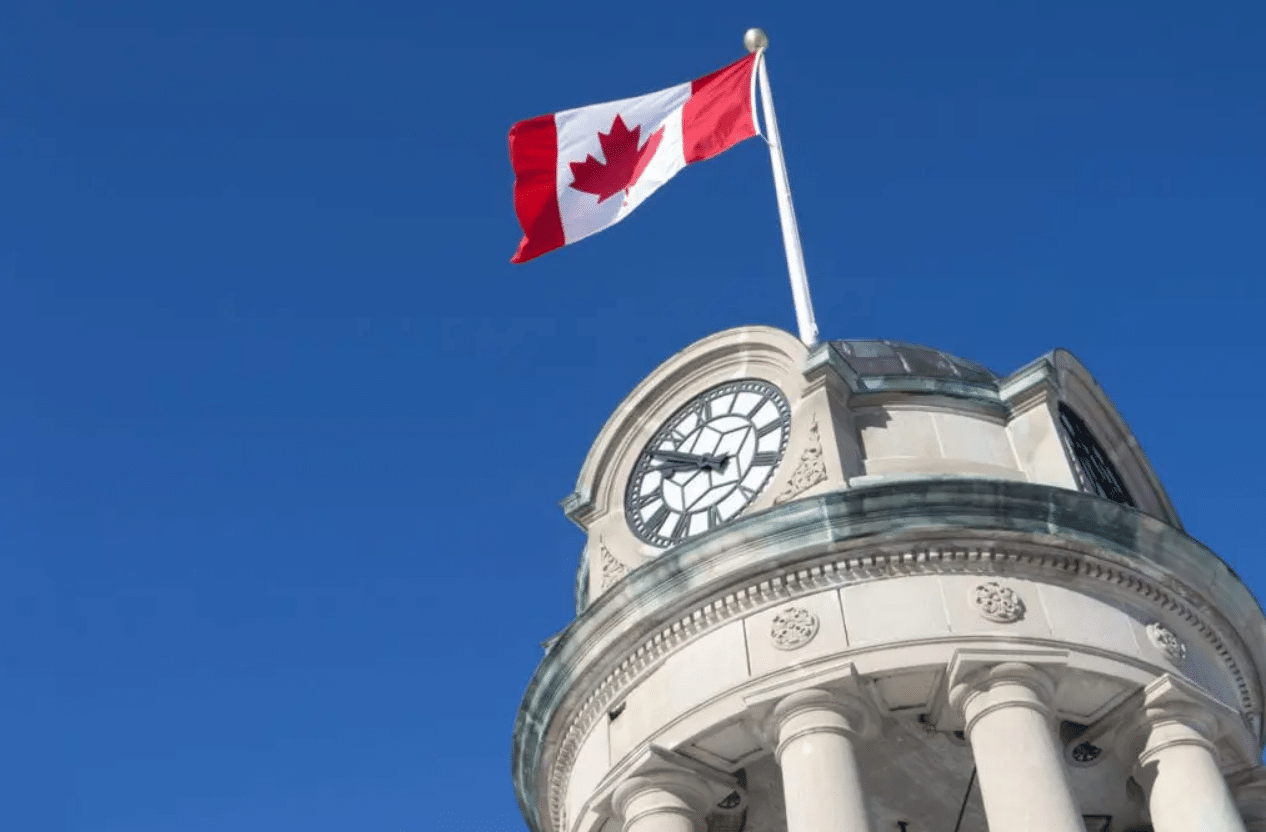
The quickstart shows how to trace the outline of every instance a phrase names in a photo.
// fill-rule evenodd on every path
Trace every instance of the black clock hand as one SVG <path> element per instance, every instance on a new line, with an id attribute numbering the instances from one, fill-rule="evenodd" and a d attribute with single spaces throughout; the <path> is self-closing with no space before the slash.
<path id="1" fill-rule="evenodd" d="M 663 470 L 670 467 L 676 470 L 682 470 L 688 467 L 694 467 L 701 470 L 722 470 L 730 459 L 730 455 L 694 454 L 661 449 L 649 451 L 650 455 L 659 457 L 665 460 L 670 464 L 658 466 L 655 470 Z"/>
<path id="2" fill-rule="evenodd" d="M 648 470 L 655 471 L 665 472 L 670 475 L 679 471 L 696 470 L 700 470 L 700 466 L 692 462 L 669 462 L 664 464 L 652 467 Z"/>
<path id="3" fill-rule="evenodd" d="M 649 451 L 650 455 L 659 457 L 672 462 L 695 464 L 702 462 L 707 456 L 670 450 L 659 449 Z"/>
<path id="4" fill-rule="evenodd" d="M 704 455 L 704 462 L 700 467 L 705 470 L 723 471 L 731 457 L 729 454 L 724 455 Z"/>

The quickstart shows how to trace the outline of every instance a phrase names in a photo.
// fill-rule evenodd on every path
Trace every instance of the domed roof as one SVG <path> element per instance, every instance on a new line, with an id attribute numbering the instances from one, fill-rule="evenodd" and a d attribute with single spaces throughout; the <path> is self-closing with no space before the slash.
<path id="1" fill-rule="evenodd" d="M 968 384 L 994 386 L 998 380 L 998 376 L 981 365 L 925 346 L 886 340 L 837 340 L 829 342 L 859 377 L 884 377 L 903 376 L 964 382 Z"/>

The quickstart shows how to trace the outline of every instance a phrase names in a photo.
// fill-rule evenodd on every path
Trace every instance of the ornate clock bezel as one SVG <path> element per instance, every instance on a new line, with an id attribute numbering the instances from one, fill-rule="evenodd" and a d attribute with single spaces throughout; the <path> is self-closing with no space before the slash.
<path id="1" fill-rule="evenodd" d="M 766 492 L 785 456 L 791 433 L 791 407 L 786 393 L 774 382 L 763 378 L 750 377 L 718 383 L 696 394 L 666 417 L 655 432 L 638 450 L 636 460 L 626 480 L 622 501 L 627 526 L 635 537 L 643 543 L 662 549 L 670 547 L 729 523 L 741 516 Z M 778 415 L 770 424 L 780 426 L 780 440 L 772 461 L 758 487 L 751 489 L 743 504 L 730 515 L 700 531 L 676 537 L 651 530 L 635 504 L 638 486 L 649 470 L 652 460 L 652 450 L 667 441 L 678 424 L 693 411 L 706 408 L 708 402 L 744 392 L 752 392 L 761 396 L 762 404 L 749 415 L 755 415 L 769 402 L 777 408 Z M 678 512 L 688 516 L 699 512 Z"/>

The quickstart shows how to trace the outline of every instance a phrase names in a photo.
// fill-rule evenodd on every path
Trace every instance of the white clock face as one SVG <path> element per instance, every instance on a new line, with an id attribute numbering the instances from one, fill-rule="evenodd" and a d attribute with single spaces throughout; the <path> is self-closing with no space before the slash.
<path id="1" fill-rule="evenodd" d="M 642 451 L 634 467 L 625 495 L 625 513 L 632 530 L 641 540 L 665 548 L 712 529 L 735 518 L 761 493 L 783 456 L 790 432 L 790 409 L 783 394 L 769 382 L 751 379 L 719 385 L 697 396 L 671 416 Z"/>

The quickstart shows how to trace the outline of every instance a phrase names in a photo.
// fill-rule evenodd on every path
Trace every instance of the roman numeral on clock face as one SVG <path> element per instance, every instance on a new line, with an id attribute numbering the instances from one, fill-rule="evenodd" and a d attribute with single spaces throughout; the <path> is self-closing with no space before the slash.
<path id="1" fill-rule="evenodd" d="M 639 496 L 633 503 L 635 508 L 640 509 L 660 499 L 660 496 L 657 490 Z"/>
<path id="2" fill-rule="evenodd" d="M 756 453 L 752 459 L 752 465 L 757 466 L 772 466 L 776 464 L 777 460 L 777 454 L 770 451 Z"/>
<path id="3" fill-rule="evenodd" d="M 666 504 L 662 503 L 646 521 L 646 525 L 648 529 L 657 532 L 670 512 L 669 508 Z"/>
<path id="4" fill-rule="evenodd" d="M 683 512 L 678 519 L 673 528 L 671 535 L 674 539 L 681 539 L 685 534 L 688 528 L 690 515 Z"/>

